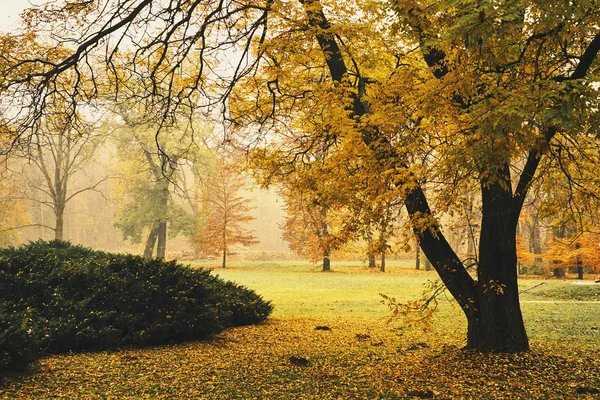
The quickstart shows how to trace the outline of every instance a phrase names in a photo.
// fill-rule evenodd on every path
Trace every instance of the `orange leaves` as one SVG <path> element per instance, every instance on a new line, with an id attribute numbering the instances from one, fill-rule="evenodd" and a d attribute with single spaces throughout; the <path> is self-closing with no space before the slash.
<path id="1" fill-rule="evenodd" d="M 577 266 L 579 261 L 584 266 L 588 266 L 597 272 L 600 271 L 600 234 L 592 233 L 585 233 L 571 239 L 559 239 L 555 238 L 550 241 L 548 251 L 543 255 L 549 268 L 558 267 L 570 267 Z"/>
<path id="2" fill-rule="evenodd" d="M 192 241 L 203 254 L 230 254 L 237 245 L 250 246 L 259 242 L 253 233 L 245 228 L 245 224 L 255 218 L 248 214 L 254 208 L 251 204 L 252 200 L 244 197 L 242 192 L 246 187 L 245 177 L 238 172 L 232 162 L 223 155 L 219 155 L 214 168 L 203 183 L 201 190 L 201 204 L 200 219 L 197 223 L 197 229 Z"/>

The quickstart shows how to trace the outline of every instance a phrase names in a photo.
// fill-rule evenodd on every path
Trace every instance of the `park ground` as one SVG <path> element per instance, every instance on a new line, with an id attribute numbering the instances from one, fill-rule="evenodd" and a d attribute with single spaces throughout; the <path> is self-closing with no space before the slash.
<path id="1" fill-rule="evenodd" d="M 35 363 L 29 371 L 11 374 L 0 382 L 0 399 L 339 399 L 600 399 L 600 284 L 587 281 L 529 278 L 520 280 L 522 307 L 532 352 L 511 355 L 475 353 L 463 351 L 466 323 L 458 307 L 442 295 L 431 331 L 406 326 L 401 319 L 388 322 L 390 314 L 379 293 L 405 301 L 419 299 L 428 281 L 437 279 L 434 272 L 414 271 L 404 262 L 390 262 L 386 274 L 370 271 L 359 263 L 337 263 L 332 273 L 322 273 L 317 266 L 301 262 L 236 262 L 225 269 L 215 268 L 215 273 L 253 289 L 275 305 L 272 317 L 263 325 L 231 329 L 209 340 L 150 348 L 48 356 Z"/>

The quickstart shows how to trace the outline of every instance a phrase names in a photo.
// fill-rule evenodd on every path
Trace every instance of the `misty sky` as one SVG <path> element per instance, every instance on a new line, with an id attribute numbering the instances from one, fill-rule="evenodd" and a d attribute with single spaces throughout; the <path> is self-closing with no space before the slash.
<path id="1" fill-rule="evenodd" d="M 27 0 L 0 0 L 0 30 L 5 31 L 5 32 L 16 27 L 19 22 L 19 15 L 22 10 L 30 5 L 34 2 Z M 42 3 L 39 0 L 34 3 Z"/>

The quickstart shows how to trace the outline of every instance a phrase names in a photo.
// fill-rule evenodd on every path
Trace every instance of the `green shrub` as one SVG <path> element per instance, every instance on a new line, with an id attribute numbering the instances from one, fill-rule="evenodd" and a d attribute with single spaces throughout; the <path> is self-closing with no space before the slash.
<path id="1" fill-rule="evenodd" d="M 36 355 L 37 351 L 36 339 L 34 335 L 32 321 L 30 316 L 28 310 L 23 310 L 23 307 L 15 308 L 12 303 L 2 301 L 0 304 L 0 371 L 7 369 L 20 369 L 27 365 L 30 360 Z"/>
<path id="2" fill-rule="evenodd" d="M 208 270 L 190 268 L 176 263 L 157 260 L 145 260 L 139 256 L 101 252 L 59 241 L 39 241 L 20 247 L 0 250 L 0 324 L 3 328 L 0 338 L 0 369 L 12 368 L 23 364 L 41 352 L 61 352 L 73 350 L 98 350 L 130 345 L 147 345 L 205 338 L 228 327 L 263 322 L 272 310 L 272 306 L 251 290 L 211 275 Z"/>

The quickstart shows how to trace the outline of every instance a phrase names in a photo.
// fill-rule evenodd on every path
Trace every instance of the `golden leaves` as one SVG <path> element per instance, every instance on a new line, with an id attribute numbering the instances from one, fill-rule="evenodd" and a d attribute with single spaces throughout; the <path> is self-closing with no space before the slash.
<path id="1" fill-rule="evenodd" d="M 534 344 L 534 352 L 510 355 L 477 353 L 459 350 L 460 343 L 449 334 L 443 339 L 451 342 L 446 344 L 420 331 L 397 330 L 376 320 L 354 318 L 344 319 L 332 318 L 276 318 L 264 325 L 232 329 L 210 341 L 153 348 L 54 356 L 41 360 L 37 372 L 7 378 L 0 392 L 0 398 L 41 399 L 59 398 L 82 399 L 104 398 L 125 399 L 219 399 L 242 398 L 285 399 L 379 399 L 404 398 L 411 393 L 432 393 L 437 397 L 460 399 L 490 399 L 570 398 L 598 389 L 600 382 L 598 359 L 592 353 L 572 344 L 568 347 L 545 342 Z M 331 331 L 314 331 L 314 325 L 325 323 L 333 327 Z M 292 365 L 291 359 L 311 362 L 301 367 Z M 367 336 L 367 340 L 357 340 L 357 334 Z"/>

